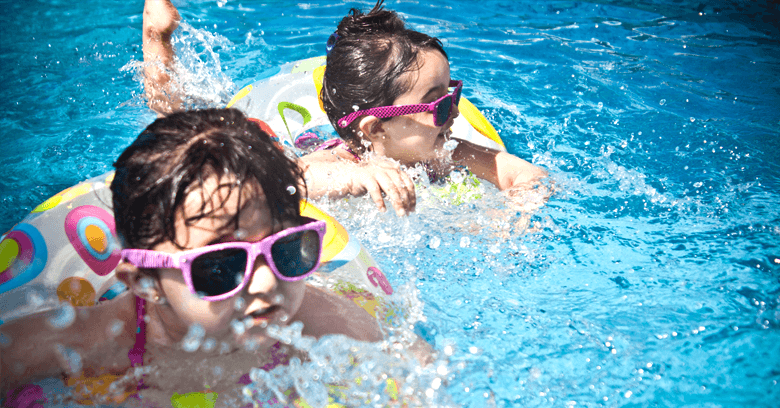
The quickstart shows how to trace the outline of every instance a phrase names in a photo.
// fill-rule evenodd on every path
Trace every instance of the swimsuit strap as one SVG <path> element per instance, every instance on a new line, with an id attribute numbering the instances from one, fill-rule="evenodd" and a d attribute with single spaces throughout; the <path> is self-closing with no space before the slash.
<path id="1" fill-rule="evenodd" d="M 315 151 L 326 150 L 330 150 L 338 147 L 342 148 L 352 155 L 355 162 L 360 162 L 361 158 L 341 139 L 337 138 L 338 139 L 332 139 L 327 141 L 323 143 L 315 149 Z"/>
<path id="2" fill-rule="evenodd" d="M 136 337 L 134 345 L 128 353 L 128 357 L 132 367 L 141 366 L 143 365 L 143 356 L 145 352 L 145 347 L 146 339 L 145 335 L 146 323 L 144 319 L 145 313 L 145 300 L 136 296 L 135 300 L 137 316 L 137 322 Z"/>
<path id="3" fill-rule="evenodd" d="M 128 353 L 128 357 L 132 367 L 143 367 L 143 357 L 145 353 L 146 335 L 145 306 L 145 300 L 136 296 L 135 299 L 136 311 L 137 315 L 136 336 L 135 343 Z M 143 378 L 139 378 L 138 383 L 137 390 L 141 390 L 145 388 Z"/>

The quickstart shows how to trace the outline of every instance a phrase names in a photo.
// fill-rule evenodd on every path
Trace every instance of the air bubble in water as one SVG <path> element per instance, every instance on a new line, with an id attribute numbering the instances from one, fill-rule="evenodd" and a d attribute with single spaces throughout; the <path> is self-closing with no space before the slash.
<path id="1" fill-rule="evenodd" d="M 189 328 L 187 333 L 182 341 L 182 347 L 185 351 L 190 352 L 195 352 L 200 346 L 204 336 L 205 336 L 205 329 L 201 325 L 197 324 L 192 324 Z"/>
<path id="2" fill-rule="evenodd" d="M 49 317 L 48 322 L 53 328 L 58 329 L 63 329 L 72 325 L 75 320 L 76 316 L 76 312 L 73 306 L 70 303 L 66 302 L 60 305 L 53 315 Z"/>
<path id="3" fill-rule="evenodd" d="M 295 194 L 297 190 L 295 186 L 289 185 L 286 190 L 289 195 L 293 195 Z"/>
<path id="4" fill-rule="evenodd" d="M 659 102 L 659 105 L 663 106 L 664 104 L 665 106 L 666 101 L 665 99 L 661 99 Z"/>
<path id="5" fill-rule="evenodd" d="M 437 236 L 431 238 L 428 244 L 428 247 L 431 249 L 438 249 L 441 243 L 441 239 Z"/>
<path id="6" fill-rule="evenodd" d="M 602 102 L 598 102 L 597 107 L 598 110 L 601 110 L 603 108 L 603 104 Z"/>
<path id="7" fill-rule="evenodd" d="M 689 119 L 691 123 L 695 122 L 696 119 L 694 117 L 690 117 Z"/>

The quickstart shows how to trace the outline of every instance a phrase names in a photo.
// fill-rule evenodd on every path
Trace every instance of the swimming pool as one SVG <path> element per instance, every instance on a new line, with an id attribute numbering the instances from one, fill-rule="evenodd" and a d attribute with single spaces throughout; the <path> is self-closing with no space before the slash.
<path id="1" fill-rule="evenodd" d="M 674 1 L 480 1 L 455 0 L 447 3 L 392 1 L 387 5 L 403 13 L 414 27 L 443 39 L 451 60 L 453 77 L 464 80 L 464 93 L 492 120 L 510 151 L 550 170 L 557 191 L 546 207 L 526 218 L 505 206 L 500 195 L 488 189 L 485 199 L 459 208 L 423 201 L 417 213 L 406 219 L 370 212 L 354 217 L 368 202 L 330 203 L 326 205 L 381 263 L 392 283 L 420 302 L 426 319 L 416 326 L 440 351 L 451 350 L 443 383 L 428 403 L 461 406 L 773 406 L 780 397 L 780 165 L 780 40 L 777 5 L 749 2 L 715 2 L 716 6 Z M 141 5 L 121 1 L 85 2 L 1 2 L 11 19 L 2 28 L 2 172 L 0 206 L 1 231 L 5 231 L 43 200 L 76 182 L 108 171 L 117 155 L 155 117 L 144 105 L 132 61 L 140 61 Z M 369 7 L 371 2 L 220 1 L 176 2 L 187 26 L 176 35 L 184 65 L 191 69 L 186 84 L 198 92 L 202 105 L 220 106 L 258 73 L 284 62 L 321 55 L 328 35 L 350 6 Z"/>

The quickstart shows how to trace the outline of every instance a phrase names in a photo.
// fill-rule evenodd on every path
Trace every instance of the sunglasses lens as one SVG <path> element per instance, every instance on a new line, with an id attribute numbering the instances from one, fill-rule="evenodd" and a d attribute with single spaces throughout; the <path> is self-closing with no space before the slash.
<path id="1" fill-rule="evenodd" d="M 460 102 L 462 88 L 460 88 L 456 87 L 456 88 L 453 92 L 454 103 L 455 105 L 459 105 L 459 100 Z"/>
<path id="2" fill-rule="evenodd" d="M 436 121 L 435 126 L 442 126 L 449 118 L 451 110 L 452 102 L 452 98 L 449 96 L 447 96 L 439 102 L 439 103 L 436 107 Z"/>
<path id="3" fill-rule="evenodd" d="M 243 280 L 246 270 L 248 255 L 245 250 L 236 248 L 230 248 L 201 255 L 194 259 L 191 266 L 193 286 L 197 292 L 207 296 L 218 296 L 229 292 L 239 286 Z"/>
<path id="4" fill-rule="evenodd" d="M 318 261 L 321 248 L 320 236 L 316 231 L 310 230 L 304 230 L 279 239 L 275 241 L 271 248 L 272 258 L 277 270 L 283 275 L 290 278 L 296 278 L 305 275 L 313 270 Z"/>

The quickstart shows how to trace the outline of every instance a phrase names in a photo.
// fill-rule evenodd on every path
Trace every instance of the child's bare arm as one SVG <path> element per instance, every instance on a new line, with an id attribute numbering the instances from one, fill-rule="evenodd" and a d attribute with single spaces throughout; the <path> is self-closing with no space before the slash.
<path id="1" fill-rule="evenodd" d="M 464 165 L 478 177 L 494 184 L 501 190 L 517 188 L 532 188 L 547 175 L 546 171 L 512 154 L 476 145 L 466 141 L 458 140 L 459 144 L 453 153 L 453 162 Z"/>
<path id="2" fill-rule="evenodd" d="M 304 172 L 308 197 L 315 198 L 326 196 L 332 199 L 336 199 L 349 195 L 358 196 L 369 194 L 381 212 L 386 210 L 384 198 L 388 199 L 399 216 L 404 216 L 414 211 L 416 206 L 416 193 L 414 184 L 408 174 L 403 171 L 398 163 L 389 159 L 381 158 L 374 158 L 357 163 L 338 155 L 344 150 L 338 149 L 324 151 L 319 151 L 300 158 L 299 163 Z"/>
<path id="3" fill-rule="evenodd" d="M 307 285 L 304 300 L 298 312 L 292 320 L 301 321 L 304 325 L 303 334 L 319 338 L 328 334 L 342 334 L 361 341 L 375 342 L 382 339 L 382 334 L 376 319 L 363 309 L 350 300 L 311 286 Z"/>
<path id="4" fill-rule="evenodd" d="M 5 392 L 13 388 L 35 380 L 64 374 L 75 374 L 83 370 L 114 371 L 121 372 L 130 365 L 126 354 L 134 342 L 134 311 L 129 300 L 122 298 L 112 303 L 85 308 L 46 311 L 5 323 L 0 328 L 7 344 L 3 347 L 0 362 L 0 388 Z"/>
<path id="5" fill-rule="evenodd" d="M 181 104 L 181 100 L 172 90 L 169 73 L 172 68 L 175 55 L 171 42 L 171 36 L 177 27 L 180 19 L 179 13 L 170 0 L 145 0 L 143 16 L 143 55 L 145 66 L 145 90 L 150 108 L 162 116 L 178 109 Z"/>

